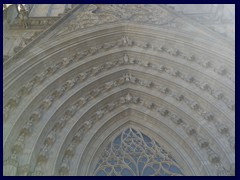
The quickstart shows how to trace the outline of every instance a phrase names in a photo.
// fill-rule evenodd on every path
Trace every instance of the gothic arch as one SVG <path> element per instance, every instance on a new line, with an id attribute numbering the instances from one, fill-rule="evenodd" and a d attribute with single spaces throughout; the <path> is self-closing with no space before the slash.
<path id="1" fill-rule="evenodd" d="M 50 32 L 51 36 L 37 43 L 28 51 L 24 50 L 4 63 L 4 151 L 5 169 L 13 167 L 16 175 L 92 175 L 91 164 L 97 156 L 97 150 L 124 127 L 133 124 L 151 137 L 162 139 L 173 152 L 176 158 L 183 164 L 186 175 L 219 175 L 229 173 L 230 166 L 235 163 L 235 145 L 234 134 L 235 130 L 234 79 L 234 61 L 233 52 L 230 47 L 225 47 L 224 51 L 220 43 L 212 45 L 212 39 L 208 40 L 200 37 L 196 40 L 193 35 L 142 24 L 114 23 L 88 28 L 82 31 L 76 31 L 54 36 Z M 69 164 L 64 158 L 66 154 L 76 157 L 71 161 L 75 166 Z M 92 145 L 98 146 L 93 156 L 91 152 Z M 75 134 L 83 127 L 84 136 L 80 133 L 79 137 Z M 68 143 L 77 138 L 76 145 Z M 113 117 L 110 111 L 117 112 Z M 161 128 L 165 133 L 156 130 Z M 144 120 L 152 121 L 146 124 Z M 103 113 L 101 108 L 106 108 Z M 83 157 L 80 153 L 87 154 Z"/>
<path id="2" fill-rule="evenodd" d="M 172 138 L 167 136 L 169 135 L 163 133 L 166 132 L 163 127 L 168 128 L 164 123 L 157 121 L 158 124 L 154 124 L 150 125 L 151 123 L 147 124 L 150 126 L 145 125 L 146 121 L 151 119 L 151 120 L 155 119 L 150 116 L 140 112 L 141 111 L 137 110 L 130 108 L 119 112 L 118 110 L 116 116 L 112 117 L 110 121 L 114 121 L 109 124 L 108 129 L 105 128 L 104 127 L 104 124 L 99 131 L 106 135 L 100 135 L 98 131 L 96 134 L 98 134 L 100 138 L 101 136 L 101 141 L 96 143 L 97 138 L 93 136 L 91 141 L 89 142 L 88 146 L 90 146 L 94 145 L 95 146 L 92 146 L 97 148 L 92 148 L 91 151 L 84 151 L 82 154 L 83 160 L 78 160 L 78 174 L 80 174 L 86 171 L 86 175 L 92 175 L 94 166 L 98 158 L 95 158 L 100 155 L 96 153 L 105 146 L 108 141 L 106 140 L 113 139 L 120 132 L 121 132 L 124 127 L 128 127 L 139 128 L 148 135 L 156 138 L 160 136 L 161 142 L 167 146 L 171 146 L 167 141 Z M 179 158 L 178 156 L 179 163 L 180 161 L 183 166 L 181 167 L 185 167 L 185 172 L 187 175 L 200 174 L 205 174 L 204 170 L 199 171 L 196 169 L 189 169 L 192 167 L 189 165 L 195 162 L 191 161 L 186 162 L 185 160 L 190 158 L 186 158 L 187 154 L 186 152 L 179 152 L 178 145 L 173 148 L 173 147 L 169 148 L 174 152 L 174 154 L 178 153 L 181 154 Z M 93 162 L 89 165 L 88 169 L 81 168 L 80 164 L 84 162 L 89 161 Z M 162 129 L 152 128 L 157 125 L 157 127 L 159 123 L 160 125 L 164 129 Z M 94 156 L 89 156 L 86 154 L 91 154 L 89 153 L 94 153 Z M 119 121 L 120 117 L 124 121 Z M 117 127 L 113 125 L 117 123 Z M 176 138 L 180 138 L 177 134 Z M 191 151 L 190 148 L 185 148 Z M 143 118 L 140 121 L 139 118 Z M 128 116 L 130 115 L 128 114 L 134 114 L 132 115 Z M 104 138 L 102 137 L 106 137 L 106 139 Z M 171 133 L 174 134 L 174 132 Z M 186 146 L 188 146 L 187 143 Z M 145 116 L 144 118 L 142 117 Z M 135 120 L 130 120 L 133 119 Z M 185 140 L 180 140 L 183 141 Z M 83 158 L 86 157 L 88 158 Z"/>

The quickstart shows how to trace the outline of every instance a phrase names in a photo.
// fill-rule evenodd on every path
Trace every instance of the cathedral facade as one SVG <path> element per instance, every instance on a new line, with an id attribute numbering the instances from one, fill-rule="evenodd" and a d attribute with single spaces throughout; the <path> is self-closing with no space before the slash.
<path id="1" fill-rule="evenodd" d="M 235 176 L 235 20 L 234 5 L 187 5 L 167 4 L 163 5 L 123 4 L 14 4 L 4 6 L 3 83 L 3 127 L 4 131 L 3 144 L 3 170 L 5 176 L 173 176 Z"/>

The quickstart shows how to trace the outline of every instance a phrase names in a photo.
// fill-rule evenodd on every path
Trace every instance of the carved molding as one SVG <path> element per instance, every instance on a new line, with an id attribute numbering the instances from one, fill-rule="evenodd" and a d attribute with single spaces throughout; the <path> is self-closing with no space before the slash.
<path id="1" fill-rule="evenodd" d="M 126 5 L 116 4 L 105 6 L 107 5 L 102 5 L 98 4 L 98 5 L 91 4 L 89 5 L 85 5 L 82 10 L 78 12 L 73 19 L 67 25 L 68 27 L 62 30 L 61 34 L 74 31 L 85 28 L 108 23 L 119 22 L 134 22 L 142 24 L 164 25 L 168 22 L 174 19 L 174 16 L 170 15 L 165 9 L 160 6 L 151 5 L 147 5 L 149 7 L 145 7 L 146 5 Z"/>
<path id="2" fill-rule="evenodd" d="M 88 76 L 97 75 L 101 71 L 107 70 L 114 67 L 114 66 L 134 64 L 150 68 L 157 71 L 161 72 L 165 72 L 174 77 L 178 77 L 189 83 L 194 84 L 202 90 L 206 91 L 216 99 L 220 100 L 225 103 L 228 108 L 235 111 L 235 105 L 233 101 L 226 98 L 221 90 L 216 90 L 212 88 L 209 84 L 200 81 L 195 78 L 189 74 L 185 74 L 174 68 L 165 65 L 159 64 L 153 64 L 148 61 L 144 60 L 137 60 L 131 57 L 129 58 L 126 54 L 123 58 L 113 62 L 108 62 L 104 64 L 97 67 L 93 67 L 92 69 L 79 74 L 78 78 L 71 80 L 69 80 L 61 90 L 57 91 L 55 95 L 50 99 L 53 99 L 62 95 L 66 89 L 70 89 L 70 86 L 74 86 L 77 81 L 81 81 L 85 80 Z M 20 103 L 22 96 L 30 94 L 33 88 L 41 84 L 46 78 L 51 76 L 58 71 L 58 70 L 67 66 L 75 60 L 75 61 L 80 54 L 80 58 L 82 53 L 78 53 L 73 57 L 69 59 L 65 58 L 60 62 L 56 64 L 49 67 L 44 71 L 35 76 L 32 80 L 22 87 L 15 96 L 10 98 L 4 107 L 3 111 L 4 115 L 4 122 L 8 119 L 10 111 L 16 107 Z M 129 38 L 123 37 L 123 41 Z"/>
<path id="3" fill-rule="evenodd" d="M 107 91 L 114 87 L 121 85 L 123 83 L 131 83 L 145 87 L 151 89 L 153 88 L 160 92 L 164 93 L 171 96 L 177 100 L 186 103 L 191 109 L 195 111 L 205 119 L 209 121 L 214 121 L 214 124 L 220 134 L 224 134 L 229 140 L 230 146 L 236 148 L 233 141 L 228 131 L 228 127 L 219 123 L 211 112 L 208 112 L 202 108 L 196 101 L 183 96 L 182 94 L 177 94 L 173 91 L 167 87 L 162 86 L 157 84 L 150 81 L 143 80 L 135 77 L 131 74 L 125 74 L 124 76 L 119 78 L 118 80 L 107 82 L 103 86 L 93 90 L 86 96 L 81 98 L 78 103 L 74 104 L 71 108 L 67 110 L 61 124 L 56 125 L 53 127 L 59 127 L 63 128 L 66 121 L 70 119 L 76 112 L 79 108 L 83 106 L 86 102 L 100 94 L 103 90 Z M 14 150 L 18 152 L 22 151 L 24 147 L 24 137 L 30 135 L 33 128 L 33 124 L 39 121 L 41 117 L 43 112 L 49 109 L 54 100 L 59 98 L 63 95 L 65 91 L 69 90 L 75 86 L 77 82 L 81 81 L 86 80 L 87 77 L 91 77 L 92 75 L 96 75 L 105 69 L 105 65 L 98 65 L 100 66 L 91 68 L 84 73 L 81 73 L 72 79 L 65 82 L 61 87 L 56 90 L 47 98 L 43 100 L 38 109 L 33 112 L 32 113 L 28 122 L 24 126 L 21 131 L 21 135 L 19 137 L 20 140 L 17 140 L 16 145 L 14 145 Z M 125 56 L 121 59 L 114 62 L 107 63 L 107 68 L 113 67 L 117 65 L 129 64 L 130 62 L 138 64 L 149 67 L 151 64 L 151 68 L 160 66 L 149 63 L 142 64 L 143 61 L 139 61 L 124 55 Z M 161 69 L 167 70 L 169 74 L 172 74 L 173 70 L 172 68 L 168 68 L 160 65 Z M 176 119 L 176 117 L 172 117 L 172 120 L 176 121 L 177 123 L 181 123 L 181 120 Z M 10 100 L 11 104 L 15 105 L 17 100 Z M 146 106 L 153 108 L 155 104 L 149 104 Z M 53 72 L 54 68 L 48 68 L 49 72 Z M 175 76 L 175 72 L 173 76 Z"/>
<path id="4" fill-rule="evenodd" d="M 151 102 L 146 101 L 134 95 L 134 96 L 128 93 L 115 101 L 106 105 L 99 110 L 97 112 L 101 111 L 103 115 L 100 119 L 95 117 L 98 115 L 95 112 L 89 119 L 82 123 L 82 124 L 76 134 L 72 139 L 69 146 L 68 147 L 65 151 L 62 163 L 60 166 L 59 170 L 59 174 L 63 175 L 68 175 L 69 170 L 70 168 L 71 160 L 74 159 L 75 150 L 76 148 L 83 138 L 85 133 L 92 127 L 94 123 L 100 120 L 106 114 L 112 111 L 116 108 L 125 104 L 131 103 L 140 105 L 152 111 L 156 111 L 156 109 L 158 113 L 160 108 L 159 105 L 154 104 Z M 209 162 L 213 164 L 218 164 L 222 165 L 220 158 L 221 157 L 210 148 L 210 145 L 207 140 L 201 137 L 193 127 L 191 131 L 191 132 L 195 131 L 194 132 L 189 134 L 189 125 L 179 117 L 175 114 L 167 110 L 168 111 L 167 115 L 163 116 L 169 118 L 172 122 L 178 126 L 181 125 L 183 129 L 185 129 L 187 134 L 190 136 L 194 134 L 195 138 L 196 141 L 200 148 L 206 149 L 206 152 L 208 155 Z M 68 159 L 67 172 L 66 169 L 66 159 Z M 133 101 L 133 99 L 138 99 L 138 101 Z M 81 136 L 83 137 L 79 138 L 79 134 L 83 135 Z M 226 174 L 230 173 L 226 169 Z"/>
<path id="5" fill-rule="evenodd" d="M 87 119 L 83 119 L 81 114 L 82 124 L 70 142 L 60 142 L 68 144 L 60 165 L 58 169 L 60 175 L 69 175 L 71 165 L 76 153 L 76 149 L 83 139 L 85 134 L 90 130 L 97 121 L 101 121 L 106 115 L 122 105 L 136 105 L 142 108 L 146 108 L 147 112 L 158 114 L 166 118 L 182 131 L 186 133 L 190 140 L 194 142 L 206 155 L 209 164 L 215 167 L 216 175 L 230 175 L 235 174 L 235 164 L 226 165 L 228 160 L 224 160 L 225 154 L 217 154 L 222 150 L 217 150 L 212 147 L 224 147 L 223 142 L 228 142 L 231 153 L 235 153 L 235 139 L 233 133 L 232 121 L 235 113 L 235 99 L 230 95 L 235 94 L 234 88 L 235 76 L 232 67 L 233 63 L 226 58 L 227 64 L 223 64 L 223 58 L 215 51 L 208 51 L 199 44 L 189 43 L 186 48 L 183 44 L 189 40 L 183 41 L 179 38 L 179 49 L 172 45 L 172 39 L 167 39 L 165 43 L 146 41 L 140 33 L 132 37 L 124 35 L 117 40 L 99 44 L 104 37 L 111 39 L 110 34 L 102 36 L 101 31 L 96 38 L 97 45 L 83 48 L 83 38 L 90 37 L 87 33 L 83 36 L 78 36 L 77 40 L 71 42 L 72 50 L 66 40 L 52 43 L 60 53 L 55 56 L 52 50 L 48 51 L 44 60 L 39 58 L 45 50 L 39 51 L 26 57 L 27 61 L 20 61 L 13 67 L 9 68 L 14 59 L 19 60 L 24 53 L 17 53 L 37 37 L 36 33 L 31 36 L 23 37 L 19 45 L 12 50 L 18 54 L 5 63 L 8 70 L 6 74 L 7 87 L 5 92 L 11 96 L 5 98 L 3 113 L 5 126 L 9 129 L 17 132 L 6 133 L 11 144 L 6 148 L 8 157 L 4 162 L 4 175 L 44 175 L 46 166 L 51 157 L 50 153 L 63 130 L 73 118 L 76 113 L 84 107 L 88 110 L 84 114 L 89 112 L 89 105 L 90 101 L 98 109 L 90 115 Z M 60 35 L 92 26 L 116 22 L 135 22 L 139 24 L 150 24 L 160 26 L 175 26 L 177 21 L 165 8 L 159 6 L 146 9 L 144 5 L 113 5 L 109 6 L 97 5 L 85 5 L 81 12 L 76 12 L 65 29 L 60 30 Z M 95 98 L 124 85 L 129 85 L 130 89 L 139 88 L 139 92 L 147 93 L 151 91 L 160 95 L 159 100 L 166 97 L 171 107 L 163 107 L 159 104 L 148 99 L 128 92 L 123 96 L 100 107 L 96 106 Z M 55 121 L 46 129 L 47 135 L 39 134 L 45 138 L 38 147 L 33 147 L 34 151 L 29 154 L 34 157 L 30 161 L 36 161 L 31 172 L 29 166 L 20 163 L 26 156 L 25 152 L 28 141 L 36 131 L 40 131 L 36 126 L 40 122 L 40 126 L 44 125 L 43 118 L 47 112 L 61 117 Z M 132 57 L 125 55 L 107 62 L 101 59 L 91 67 L 83 69 L 80 65 L 81 71 L 67 79 L 65 77 L 70 76 L 75 65 L 84 60 L 83 66 L 87 66 L 97 59 L 90 60 L 84 58 L 95 56 L 99 58 L 103 54 L 108 55 L 129 50 L 136 52 L 145 52 L 155 58 L 149 60 L 140 56 Z M 114 68 L 123 69 L 125 73 L 106 82 L 107 76 L 100 76 L 104 83 L 94 87 L 92 78 L 112 71 L 114 75 L 118 75 Z M 32 26 L 43 26 L 53 24 L 53 19 L 36 19 L 30 19 Z M 185 114 L 196 118 L 201 122 L 192 121 L 192 123 L 175 113 L 173 109 L 186 110 Z M 90 90 L 82 94 L 80 98 L 65 102 L 78 88 Z M 12 88 L 18 79 L 25 80 L 19 89 L 7 92 L 7 89 Z M 60 57 L 59 61 L 50 62 L 48 68 L 43 64 L 51 57 L 55 57 Z M 30 108 L 32 112 L 26 112 L 35 99 L 40 99 L 37 105 Z M 25 121 L 18 130 L 15 128 L 23 116 Z M 35 68 L 37 73 L 29 80 L 27 74 L 31 73 Z M 70 105 L 62 112 L 57 112 L 56 108 Z M 219 60 L 210 58 L 215 52 L 218 54 Z M 162 62 L 155 60 L 160 57 L 171 60 Z M 199 132 L 201 128 L 211 135 L 207 138 L 205 133 Z M 214 141 L 213 134 L 224 138 Z M 42 88 L 43 91 L 38 96 L 33 94 Z M 19 73 L 13 73 L 12 79 L 10 76 L 13 70 L 20 70 Z M 186 92 L 177 91 L 181 86 L 185 88 Z M 69 41 L 78 34 L 68 35 Z M 63 78 L 64 82 L 55 79 L 59 75 Z M 70 49 L 70 55 L 61 55 Z M 63 100 L 61 105 L 56 104 L 58 100 Z M 119 35 L 118 28 L 113 35 Z M 150 73 L 144 77 L 145 70 Z M 66 50 L 59 50 L 60 45 Z M 222 124 L 229 120 L 230 124 Z M 28 60 L 33 62 L 30 67 Z M 142 69 L 134 71 L 135 67 Z M 197 123 L 200 127 L 192 126 Z M 165 86 L 165 81 L 170 84 Z M 210 128 L 215 128 L 213 133 Z M 201 123 L 207 123 L 203 127 Z M 154 78 L 149 80 L 150 75 Z M 31 143 L 39 140 L 34 139 Z M 8 55 L 3 58 L 8 59 Z M 209 109 L 210 105 L 214 109 Z M 12 134 L 14 138 L 9 138 Z M 159 79 L 161 75 L 163 80 Z M 40 59 L 39 64 L 36 62 Z"/>
<path id="6" fill-rule="evenodd" d="M 197 101 L 189 99 L 190 98 L 185 97 L 181 94 L 176 95 L 176 93 L 175 93 L 167 87 L 159 85 L 150 81 L 143 80 L 135 77 L 131 74 L 127 73 L 118 79 L 113 81 L 106 82 L 102 87 L 98 87 L 97 89 L 93 89 L 89 94 L 84 96 L 80 98 L 79 102 L 76 103 L 72 105 L 70 109 L 67 110 L 65 114 L 68 118 L 74 115 L 79 108 L 86 104 L 86 102 L 97 96 L 105 91 L 107 91 L 114 87 L 116 87 L 120 85 L 122 85 L 122 83 L 130 83 L 152 89 L 154 87 L 156 90 L 171 96 L 177 100 L 185 103 L 193 110 L 200 114 L 204 119 L 213 121 L 214 119 L 214 123 L 218 130 L 221 134 L 228 134 L 225 136 L 229 136 L 228 129 L 225 125 L 220 124 L 214 117 L 214 115 L 210 112 L 208 112 L 202 108 L 201 107 L 197 102 Z M 34 111 L 30 117 L 30 119 L 25 125 L 22 129 L 21 132 L 25 134 L 25 135 L 29 135 L 32 131 L 33 123 L 39 121 L 41 114 L 40 116 L 41 111 L 46 110 L 51 107 L 49 106 L 44 106 L 42 105 L 46 102 L 50 102 L 54 99 L 51 95 L 49 98 L 43 100 L 43 103 L 39 106 L 39 110 Z M 71 84 L 70 88 L 74 87 L 71 85 L 73 85 L 71 80 L 67 80 L 63 87 L 68 88 L 68 84 Z M 150 107 L 154 107 L 153 103 L 148 105 Z M 57 93 L 52 93 L 55 94 L 59 94 Z M 61 126 L 63 125 L 59 125 L 57 126 Z"/>
<path id="7" fill-rule="evenodd" d="M 214 124 L 218 124 L 216 126 L 221 134 L 227 134 L 227 137 L 229 137 L 229 134 L 227 130 L 225 130 L 229 128 L 218 123 L 214 117 L 211 112 L 207 112 L 200 107 L 196 101 L 193 101 L 180 94 L 176 95 L 174 91 L 168 89 L 167 87 L 161 86 L 155 83 L 137 78 L 131 74 L 126 73 L 121 77 L 116 80 L 113 80 L 105 83 L 101 86 L 96 89 L 94 89 L 88 93 L 88 95 L 83 96 L 68 109 L 66 111 L 62 118 L 59 122 L 55 123 L 54 127 L 45 140 L 45 144 L 40 153 L 37 159 L 41 162 L 46 162 L 48 159 L 48 153 L 51 147 L 55 141 L 58 133 L 61 131 L 67 122 L 79 109 L 89 101 L 105 91 L 109 91 L 112 87 L 117 87 L 122 84 L 126 83 L 130 83 L 142 86 L 150 89 L 154 88 L 159 91 L 166 94 L 171 96 L 178 101 L 185 101 L 188 106 L 195 111 L 200 111 L 200 113 L 205 119 L 207 118 L 214 122 Z M 39 111 L 34 111 L 30 117 L 30 119 L 21 130 L 21 134 L 14 145 L 13 150 L 19 153 L 23 150 L 24 146 L 24 142 L 25 136 L 29 136 L 31 134 L 33 126 L 33 122 L 35 123 L 39 121 L 41 116 Z M 140 98 L 133 97 L 128 94 L 125 98 L 121 98 L 121 103 L 128 103 L 132 101 L 135 103 L 139 103 L 143 105 L 149 109 L 153 109 L 157 107 L 154 103 L 146 102 L 148 103 L 140 102 Z M 178 118 L 176 114 L 171 114 L 170 119 L 177 125 L 182 123 L 182 119 Z M 51 102 L 51 101 L 44 99 L 39 108 L 41 110 L 50 108 L 50 106 L 43 106 L 47 102 Z M 165 109 L 158 108 L 157 111 L 164 116 L 169 115 L 169 111 Z M 96 112 L 95 120 L 101 118 L 105 112 L 102 110 Z M 71 80 L 67 80 L 63 87 L 68 88 L 68 87 L 73 88 L 72 84 L 73 85 Z M 115 103 L 108 104 L 108 109 L 112 110 L 116 107 Z M 89 129 L 92 125 L 89 122 L 85 124 Z"/>

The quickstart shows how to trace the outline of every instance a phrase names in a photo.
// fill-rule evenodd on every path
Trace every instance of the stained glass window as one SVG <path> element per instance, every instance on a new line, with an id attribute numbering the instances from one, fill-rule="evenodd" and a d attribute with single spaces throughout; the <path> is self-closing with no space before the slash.
<path id="1" fill-rule="evenodd" d="M 94 175 L 99 176 L 180 176 L 184 175 L 183 174 L 180 167 L 170 154 L 161 147 L 157 142 L 136 129 L 131 128 L 127 128 L 111 142 L 108 145 L 104 150 L 95 168 Z"/>

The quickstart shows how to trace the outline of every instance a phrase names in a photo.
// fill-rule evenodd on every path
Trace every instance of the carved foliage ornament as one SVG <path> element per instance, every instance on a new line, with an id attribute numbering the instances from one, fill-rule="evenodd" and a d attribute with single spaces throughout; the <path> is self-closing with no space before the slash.
<path id="1" fill-rule="evenodd" d="M 95 97 L 101 93 L 103 89 L 106 91 L 112 88 L 125 82 L 136 84 L 149 88 L 153 88 L 153 87 L 157 88 L 160 92 L 165 93 L 170 92 L 167 87 L 160 86 L 150 81 L 142 80 L 135 77 L 131 74 L 126 74 L 122 77 L 124 82 L 121 82 L 121 78 L 117 81 L 111 81 L 104 84 L 102 88 L 97 88 L 90 92 L 89 96 L 85 97 L 81 97 L 78 102 L 66 111 L 65 115 L 65 119 L 61 119 L 61 123 L 55 124 L 57 125 L 53 127 L 63 128 L 67 120 L 74 115 L 79 108 L 85 104 L 87 100 Z M 41 117 L 42 111 L 48 109 L 51 105 L 54 99 L 61 97 L 65 90 L 71 89 L 77 82 L 76 78 L 71 80 L 67 80 L 62 87 L 57 90 L 53 92 L 51 96 L 43 101 L 38 110 L 35 111 L 31 114 L 30 119 L 26 124 L 21 131 L 25 135 L 30 135 L 33 127 L 33 123 L 38 121 Z M 213 119 L 213 114 L 206 112 L 199 106 L 197 102 L 189 99 L 180 94 L 169 93 L 175 98 L 180 101 L 184 100 L 193 110 L 197 110 L 205 119 L 209 120 Z M 95 67 L 85 72 L 80 74 L 80 77 L 90 76 L 89 73 L 94 73 L 94 70 L 99 69 L 98 72 L 103 70 L 101 69 L 105 67 L 105 65 L 100 65 L 99 68 Z M 223 134 L 225 134 L 229 131 L 226 130 L 227 127 L 218 126 L 218 131 Z M 172 116 L 171 120 L 177 124 L 181 123 L 181 119 L 178 119 Z M 155 106 L 153 103 L 148 103 L 144 105 L 151 110 Z M 127 64 L 130 62 L 125 60 L 130 58 L 126 54 L 123 58 Z M 11 100 L 8 104 L 16 104 L 16 100 Z M 115 105 L 111 103 L 108 108 L 113 109 Z M 128 102 L 132 99 L 127 98 L 124 102 Z M 113 64 L 118 65 L 119 61 L 112 63 Z M 159 67 L 152 64 L 152 68 Z M 135 60 L 134 62 L 137 63 L 141 61 Z M 169 69 L 165 67 L 164 69 Z M 162 113 L 165 114 L 165 112 Z M 232 145 L 232 141 L 231 142 Z"/>
<path id="2" fill-rule="evenodd" d="M 104 91 L 107 91 L 116 86 L 119 86 L 121 83 L 121 78 L 117 79 L 119 80 L 114 81 L 106 82 L 103 86 L 93 90 L 87 95 L 80 98 L 79 101 L 74 104 L 68 109 L 66 111 L 64 117 L 57 122 L 54 126 L 53 131 L 56 135 L 56 129 L 61 130 L 65 125 L 68 120 L 88 101 L 98 95 Z M 199 113 L 203 115 L 203 117 L 209 119 L 213 119 L 213 115 L 202 110 L 196 101 L 192 101 L 180 94 L 171 93 L 173 97 L 180 101 L 184 100 L 192 109 L 197 110 L 204 111 Z M 138 85 L 144 86 L 148 88 L 153 88 L 148 84 L 154 84 L 157 89 L 161 90 L 167 87 L 161 87 L 155 84 L 150 81 L 142 80 L 128 73 L 123 75 L 124 79 L 124 82 L 129 83 L 140 84 Z M 30 120 L 26 124 L 21 131 L 23 137 L 26 135 L 30 135 L 32 131 L 33 126 L 33 122 L 39 121 L 41 115 L 39 111 L 34 111 L 30 117 Z M 121 99 L 121 103 L 127 103 L 132 101 L 136 103 L 140 103 L 138 98 L 134 98 L 128 94 L 126 97 Z M 176 124 L 181 124 L 183 121 L 174 114 L 172 114 L 170 119 Z M 55 140 L 55 134 L 54 136 L 50 134 L 45 142 L 45 144 L 52 145 Z M 226 127 L 221 126 L 217 126 L 219 133 L 229 135 Z M 142 104 L 149 109 L 152 109 L 156 107 L 155 103 L 146 102 Z M 17 140 L 18 147 L 15 145 L 18 153 L 23 149 L 24 145 L 24 138 L 20 146 Z M 168 111 L 163 109 L 159 109 L 157 110 L 164 116 L 168 115 Z M 108 106 L 108 110 L 114 109 L 116 105 L 115 103 L 110 103 Z M 97 119 L 101 118 L 104 113 L 103 111 L 99 111 L 97 115 Z M 40 109 L 47 101 L 47 108 L 50 101 L 43 100 L 43 102 L 40 106 Z M 47 158 L 48 160 L 48 156 L 45 156 L 45 162 Z M 50 135 L 53 139 L 49 138 Z M 232 141 L 229 142 L 233 145 Z M 72 83 L 67 83 L 68 85 Z M 70 80 L 66 81 L 70 82 Z M 41 154 L 40 152 L 40 156 L 42 156 Z M 65 82 L 64 86 L 66 85 Z M 50 146 L 47 147 L 50 148 Z M 39 158 L 42 159 L 44 158 Z"/>
<path id="3" fill-rule="evenodd" d="M 134 140 L 127 140 L 127 142 L 131 143 L 121 148 L 121 144 L 122 139 L 128 137 L 122 135 L 113 140 L 120 143 L 120 146 L 115 146 L 115 144 L 110 144 L 104 152 L 95 169 L 95 175 L 124 175 L 125 173 L 129 175 L 139 175 L 150 174 L 161 175 L 167 173 L 164 175 L 182 175 L 181 171 L 175 169 L 173 173 L 169 168 L 172 164 L 164 167 L 168 167 L 166 171 L 164 170 L 160 170 L 160 168 L 165 168 L 159 164 L 158 168 L 154 169 L 154 166 L 150 166 L 150 169 L 146 170 L 140 168 L 142 171 L 136 171 L 136 168 L 139 168 L 137 164 L 138 162 L 144 163 L 148 162 L 146 157 L 145 161 L 141 161 L 139 158 L 135 163 L 135 169 L 130 169 L 134 167 L 131 165 L 129 169 L 128 163 L 124 165 L 125 162 L 118 164 L 123 159 L 132 158 L 133 164 L 137 157 L 141 157 L 137 153 L 138 151 L 141 155 L 141 148 L 139 149 L 139 145 L 135 144 Z M 201 149 L 205 149 L 208 157 L 208 159 L 211 163 L 216 165 L 216 174 L 219 175 L 219 166 L 223 167 L 226 171 L 224 171 L 225 174 L 229 174 L 228 170 L 224 168 L 222 163 L 219 155 L 212 150 L 208 141 L 198 133 L 194 127 L 188 125 L 175 114 L 170 112 L 169 111 L 154 104 L 154 108 L 144 105 L 151 103 L 129 93 L 126 95 L 121 97 L 117 100 L 103 107 L 94 114 L 88 120 L 83 123 L 79 130 L 73 138 L 70 144 L 74 144 L 72 152 L 75 152 L 77 145 L 81 140 L 76 142 L 79 137 L 79 132 L 82 140 L 85 133 L 93 126 L 94 122 L 98 121 L 100 119 L 95 119 L 95 117 L 100 111 L 102 115 L 112 111 L 112 105 L 116 108 L 124 104 L 128 103 L 132 103 L 144 106 L 152 111 L 157 111 L 162 115 L 162 111 L 163 112 L 167 113 L 162 116 L 166 116 L 175 124 L 182 127 L 186 132 L 189 136 L 193 136 L 195 140 Z M 69 148 L 67 148 L 63 159 L 62 164 L 59 169 L 59 175 L 68 175 L 70 166 L 70 162 L 74 157 L 74 153 L 70 155 L 68 154 Z M 164 156 L 170 161 L 172 156 Z M 149 148 L 154 147 L 154 145 L 150 143 Z M 133 156 L 137 155 L 135 159 L 130 156 L 134 155 Z M 137 130 L 131 130 L 136 134 Z M 149 155 L 143 153 L 144 157 Z M 125 153 L 126 157 L 121 158 Z M 133 99 L 138 99 L 137 103 Z M 141 147 L 145 147 L 144 146 L 141 142 Z M 147 143 L 148 142 L 153 142 L 148 139 Z M 154 153 L 149 153 L 153 156 L 154 156 Z M 161 158 L 157 160 L 165 160 Z M 145 163 L 145 167 L 149 166 Z M 118 167 L 116 171 L 115 165 Z M 66 165 L 66 158 L 68 163 Z M 148 152 L 152 152 L 149 149 Z M 165 152 L 163 149 L 161 152 Z M 129 155 L 127 153 L 133 153 Z M 129 137 L 134 137 L 133 135 Z M 128 161 L 129 163 L 132 161 Z"/>
<path id="4" fill-rule="evenodd" d="M 45 80 L 49 77 L 56 73 L 57 71 L 66 67 L 73 62 L 77 62 L 83 58 L 83 57 L 91 55 L 91 49 L 99 49 L 96 51 L 104 50 L 105 44 L 111 44 L 110 47 L 112 48 L 116 46 L 124 46 L 122 45 L 131 46 L 137 46 L 142 48 L 144 46 L 149 43 L 139 42 L 131 39 L 124 35 L 119 41 L 113 42 L 105 43 L 101 46 L 82 51 L 83 52 L 78 52 L 71 57 L 63 58 L 62 61 L 49 67 L 44 71 L 35 76 L 33 79 L 23 86 L 15 96 L 10 98 L 7 103 L 4 107 L 4 120 L 8 119 L 10 110 L 17 106 L 20 102 L 22 96 L 30 94 L 33 88 L 41 84 Z M 168 73 L 173 76 L 181 78 L 187 82 L 192 83 L 199 87 L 201 89 L 209 92 L 213 97 L 223 101 L 229 109 L 234 110 L 235 108 L 235 104 L 233 100 L 227 99 L 221 91 L 212 89 L 208 83 L 199 81 L 192 76 L 188 74 L 184 75 L 178 70 L 171 67 L 166 67 L 161 64 L 153 64 L 145 60 L 137 60 L 131 57 L 125 56 L 117 62 L 112 62 L 114 63 L 108 62 L 103 66 L 97 67 L 93 67 L 91 71 L 94 76 L 104 69 L 108 69 L 113 67 L 117 65 L 126 64 L 137 64 L 154 69 L 160 72 L 164 71 Z M 152 45 L 146 45 L 150 47 L 155 51 L 169 53 L 173 56 L 181 57 L 188 60 L 195 61 L 201 65 L 204 60 L 200 60 L 193 55 L 186 55 L 185 53 L 178 50 L 177 53 L 172 53 L 173 49 L 165 47 L 166 46 L 159 47 Z M 66 88 L 70 88 L 75 85 L 78 81 L 82 81 L 86 79 L 88 74 L 84 72 L 77 77 L 66 85 Z M 231 77 L 227 69 L 222 66 L 221 65 L 221 69 L 224 69 L 228 76 L 226 77 Z M 226 74 L 220 73 L 224 76 Z M 213 67 L 213 68 L 215 72 L 215 68 Z M 232 78 L 231 80 L 234 82 Z"/>
<path id="5" fill-rule="evenodd" d="M 97 25 L 108 23 L 117 22 L 134 22 L 150 24 L 159 25 L 166 23 L 174 18 L 164 9 L 159 5 L 135 5 L 127 4 L 129 5 L 122 4 L 100 5 L 101 4 L 95 5 L 91 4 L 84 7 L 85 8 L 77 13 L 75 19 L 71 20 L 68 25 L 68 31 L 73 31 L 79 29 L 90 27 Z"/>

